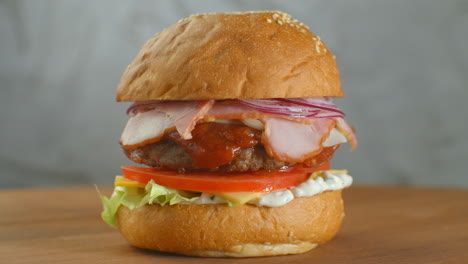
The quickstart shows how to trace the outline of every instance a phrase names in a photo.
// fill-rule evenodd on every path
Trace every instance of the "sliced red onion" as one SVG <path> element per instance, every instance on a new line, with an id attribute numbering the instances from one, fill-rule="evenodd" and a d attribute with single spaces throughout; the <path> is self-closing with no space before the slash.
<path id="1" fill-rule="evenodd" d="M 344 117 L 344 113 L 334 104 L 330 101 L 332 99 L 326 98 L 305 98 L 283 99 L 239 99 L 238 101 L 259 111 L 272 114 L 282 115 L 294 117 L 317 118 L 325 118 Z"/>
<path id="2" fill-rule="evenodd" d="M 292 98 L 270 99 L 236 99 L 240 103 L 261 112 L 278 115 L 293 117 L 316 118 L 332 118 L 339 117 L 344 118 L 344 114 L 335 104 L 331 102 L 331 99 L 327 97 L 321 98 Z M 155 108 L 159 105 L 178 101 L 140 101 L 132 104 L 127 110 L 127 114 L 130 115 L 136 114 L 141 108 Z"/>
<path id="3" fill-rule="evenodd" d="M 326 97 L 324 98 L 297 98 L 291 99 L 287 98 L 283 99 L 277 99 L 284 101 L 293 103 L 309 107 L 321 108 L 319 109 L 325 110 L 338 112 L 342 115 L 344 116 L 344 113 L 333 103 L 332 103 L 330 98 Z"/>
<path id="4" fill-rule="evenodd" d="M 132 115 L 137 113 L 139 109 L 144 108 L 154 108 L 158 105 L 169 101 L 138 101 L 140 102 L 135 102 L 126 110 L 127 115 Z"/>

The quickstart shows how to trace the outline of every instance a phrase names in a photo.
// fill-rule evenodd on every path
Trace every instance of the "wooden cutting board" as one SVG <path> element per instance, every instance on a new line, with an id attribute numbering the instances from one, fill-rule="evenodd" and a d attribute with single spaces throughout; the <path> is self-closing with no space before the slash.
<path id="1" fill-rule="evenodd" d="M 468 263 L 468 190 L 362 186 L 345 190 L 346 217 L 343 227 L 335 239 L 303 255 L 242 259 L 210 259 L 178 256 L 147 251 L 131 247 L 120 236 L 117 230 L 110 228 L 100 220 L 100 203 L 93 187 L 75 187 L 69 188 L 0 190 L 0 263 L 184 263 L 361 263 L 408 263 L 412 264 L 445 263 Z M 103 193 L 111 193 L 111 188 L 102 188 Z"/>

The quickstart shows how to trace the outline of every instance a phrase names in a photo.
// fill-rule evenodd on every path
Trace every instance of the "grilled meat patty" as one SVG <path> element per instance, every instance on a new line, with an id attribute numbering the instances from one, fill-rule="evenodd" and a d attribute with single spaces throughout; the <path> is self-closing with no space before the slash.
<path id="1" fill-rule="evenodd" d="M 137 163 L 144 164 L 151 167 L 164 167 L 174 169 L 200 169 L 195 163 L 188 153 L 180 146 L 174 142 L 169 140 L 164 140 L 157 142 L 133 149 L 129 149 L 123 148 L 124 152 L 128 158 Z M 292 165 L 286 162 L 280 162 L 267 155 L 262 145 L 256 145 L 258 146 L 248 148 L 240 149 L 233 160 L 228 163 L 209 170 L 216 170 L 230 172 L 235 172 L 256 171 L 262 169 L 270 170 Z"/>

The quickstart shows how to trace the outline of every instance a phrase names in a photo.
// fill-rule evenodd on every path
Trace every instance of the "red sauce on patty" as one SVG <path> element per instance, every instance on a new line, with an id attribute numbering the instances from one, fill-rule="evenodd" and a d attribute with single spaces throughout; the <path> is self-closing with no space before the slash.
<path id="1" fill-rule="evenodd" d="M 173 141 L 185 149 L 185 150 L 192 158 L 197 165 L 201 168 L 214 168 L 226 164 L 233 160 L 240 149 L 252 147 L 260 143 L 262 132 L 243 125 L 217 123 L 215 122 L 201 123 L 196 125 L 192 132 L 192 139 L 186 140 L 182 139 L 176 131 L 166 134 L 165 139 Z"/>

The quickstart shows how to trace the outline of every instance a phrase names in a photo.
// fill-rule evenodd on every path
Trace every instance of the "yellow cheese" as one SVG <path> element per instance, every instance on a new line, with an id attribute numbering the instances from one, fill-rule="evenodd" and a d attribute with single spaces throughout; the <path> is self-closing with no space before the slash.
<path id="1" fill-rule="evenodd" d="M 146 184 L 144 183 L 137 182 L 123 177 L 124 176 L 116 176 L 115 179 L 114 185 L 116 186 L 133 187 L 141 188 L 145 188 Z"/>
<path id="2" fill-rule="evenodd" d="M 327 170 L 325 171 L 317 171 L 312 173 L 310 177 L 312 179 L 314 179 L 318 177 L 323 177 L 324 173 L 324 172 L 328 172 L 332 174 L 347 174 L 348 172 L 348 170 Z"/>
<path id="3" fill-rule="evenodd" d="M 251 200 L 252 200 L 265 193 L 259 192 L 217 192 L 212 194 L 217 195 L 227 200 L 234 202 L 238 204 L 244 204 Z"/>

